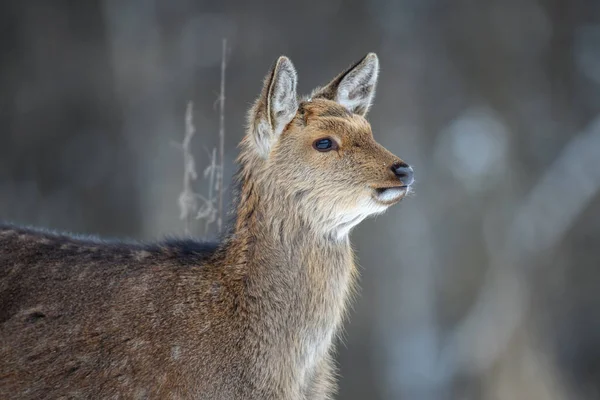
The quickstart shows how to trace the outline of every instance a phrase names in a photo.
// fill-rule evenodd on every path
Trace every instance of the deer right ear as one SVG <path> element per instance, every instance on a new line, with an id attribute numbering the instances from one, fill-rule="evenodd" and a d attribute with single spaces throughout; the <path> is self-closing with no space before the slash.
<path id="1" fill-rule="evenodd" d="M 251 134 L 257 151 L 262 158 L 267 158 L 273 145 L 286 126 L 294 117 L 298 109 L 297 88 L 297 74 L 293 65 L 287 57 L 281 56 L 265 79 L 263 89 L 260 96 L 256 101 L 250 113 L 249 119 Z"/>
<path id="2" fill-rule="evenodd" d="M 378 77 L 379 69 L 379 62 L 376 53 L 369 53 L 364 58 L 332 80 L 328 85 L 315 91 L 312 95 L 313 98 L 323 98 L 335 101 L 347 108 L 350 112 L 364 116 L 366 115 L 371 105 L 374 95 Z"/>

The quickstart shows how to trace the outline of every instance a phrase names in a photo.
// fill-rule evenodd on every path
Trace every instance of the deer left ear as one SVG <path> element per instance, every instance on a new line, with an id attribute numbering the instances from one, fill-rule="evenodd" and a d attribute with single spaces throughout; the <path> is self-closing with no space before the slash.
<path id="1" fill-rule="evenodd" d="M 312 98 L 324 98 L 335 101 L 347 108 L 350 112 L 364 116 L 367 114 L 373 100 L 379 72 L 379 62 L 376 53 L 369 53 L 364 58 L 332 80 L 329 84 L 313 93 Z"/>
<path id="2" fill-rule="evenodd" d="M 281 56 L 277 61 L 266 78 L 261 95 L 255 103 L 249 114 L 249 120 L 251 135 L 258 153 L 263 158 L 267 158 L 273 145 L 278 139 L 285 127 L 294 117 L 298 108 L 298 103 L 296 90 L 297 82 L 297 73 L 292 63 L 287 57 Z"/>

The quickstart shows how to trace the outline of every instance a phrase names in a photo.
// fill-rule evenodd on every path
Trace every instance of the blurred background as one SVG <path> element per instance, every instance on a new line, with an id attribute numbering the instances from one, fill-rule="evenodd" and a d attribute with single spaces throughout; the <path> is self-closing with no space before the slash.
<path id="1" fill-rule="evenodd" d="M 330 0 L 322 2 L 159 0 L 131 1 L 109 0 L 1 1 L 0 7 L 0 219 L 76 232 L 145 239 L 185 233 L 178 201 L 184 185 L 184 159 L 180 144 L 184 139 L 186 105 L 192 100 L 196 133 L 189 145 L 199 176 L 189 189 L 208 197 L 212 152 L 219 144 L 219 100 L 223 38 L 227 38 L 224 175 L 227 183 L 235 170 L 236 146 L 244 133 L 245 112 L 259 92 L 264 75 L 279 54 L 290 56 L 299 72 L 299 90 L 306 94 L 370 51 L 378 52 L 382 66 L 377 96 L 369 117 L 377 140 L 416 168 L 416 194 L 382 216 L 364 223 L 352 234 L 362 272 L 361 289 L 339 347 L 340 399 L 600 399 L 600 33 L 600 2 L 593 0 Z M 188 227 L 194 235 L 216 237 L 217 224 L 193 219 Z"/>

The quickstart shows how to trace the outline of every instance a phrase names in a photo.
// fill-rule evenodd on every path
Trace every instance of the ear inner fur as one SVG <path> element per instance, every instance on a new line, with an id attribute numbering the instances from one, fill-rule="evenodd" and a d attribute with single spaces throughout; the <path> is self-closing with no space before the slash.
<path id="1" fill-rule="evenodd" d="M 296 113 L 298 105 L 296 89 L 297 75 L 295 70 L 290 60 L 283 56 L 278 59 L 265 83 L 261 96 L 257 100 L 250 115 L 254 129 L 254 140 L 257 146 L 257 151 L 262 158 L 267 158 L 273 144 L 277 139 L 285 127 L 293 118 Z"/>
<path id="2" fill-rule="evenodd" d="M 371 105 L 375 92 L 378 77 L 379 67 L 378 57 L 373 53 L 369 53 L 365 57 L 342 73 L 334 78 L 331 82 L 324 87 L 316 90 L 311 97 L 314 98 L 323 98 L 335 101 L 345 106 L 350 112 L 364 116 L 366 115 Z"/>

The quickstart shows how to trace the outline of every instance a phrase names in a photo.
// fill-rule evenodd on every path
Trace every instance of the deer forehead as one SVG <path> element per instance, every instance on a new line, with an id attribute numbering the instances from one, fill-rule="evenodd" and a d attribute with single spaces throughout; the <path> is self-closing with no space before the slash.
<path id="1" fill-rule="evenodd" d="M 305 138 L 312 139 L 321 136 L 331 136 L 335 139 L 350 143 L 354 141 L 372 141 L 373 139 L 370 125 L 364 117 L 350 112 L 344 107 L 333 101 L 322 99 L 302 102 L 299 107 L 298 112 L 298 125 L 304 132 L 308 131 L 308 135 L 304 135 Z M 286 131 L 283 136 L 290 132 Z"/>

